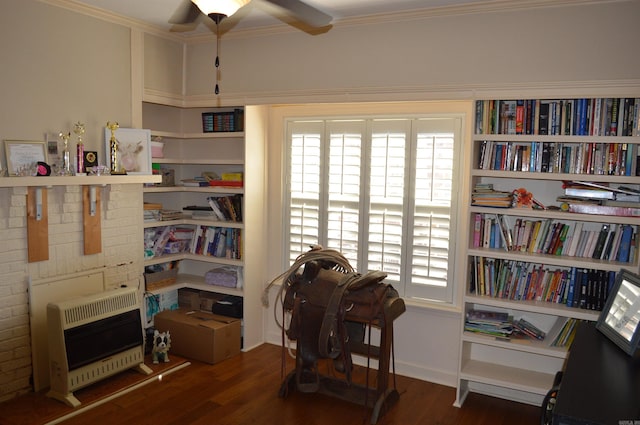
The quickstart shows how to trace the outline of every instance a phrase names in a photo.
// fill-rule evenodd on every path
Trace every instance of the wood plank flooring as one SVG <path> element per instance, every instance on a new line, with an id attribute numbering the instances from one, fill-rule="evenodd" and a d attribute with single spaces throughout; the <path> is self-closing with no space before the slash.
<path id="1" fill-rule="evenodd" d="M 292 392 L 285 398 L 277 397 L 281 381 L 281 349 L 277 345 L 265 344 L 257 348 L 215 365 L 210 365 L 194 361 L 189 366 L 167 375 L 160 381 L 149 384 L 62 422 L 66 425 L 107 424 L 154 425 L 242 425 L 251 424 L 358 425 L 370 423 L 370 411 L 361 406 L 323 395 Z M 401 399 L 377 421 L 381 425 L 535 425 L 540 424 L 538 407 L 475 394 L 469 396 L 462 408 L 453 407 L 456 389 L 414 379 L 398 376 L 396 385 Z M 0 420 L 11 416 L 11 409 L 20 404 L 18 399 L 0 404 Z M 363 379 L 364 373 L 358 368 L 355 380 Z M 292 370 L 292 360 L 288 360 L 287 372 Z M 322 374 L 330 373 L 323 367 Z"/>

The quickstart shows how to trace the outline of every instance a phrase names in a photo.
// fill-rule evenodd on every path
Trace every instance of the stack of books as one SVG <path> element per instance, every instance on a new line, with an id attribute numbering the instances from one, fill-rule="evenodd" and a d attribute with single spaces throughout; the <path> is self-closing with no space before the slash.
<path id="1" fill-rule="evenodd" d="M 515 334 L 531 339 L 544 340 L 546 336 L 546 333 L 528 321 L 523 318 L 513 322 L 514 332 Z"/>
<path id="2" fill-rule="evenodd" d="M 158 203 L 151 203 L 145 202 L 143 206 L 144 216 L 144 221 L 148 222 L 151 221 L 160 221 L 160 212 L 162 209 L 162 204 Z"/>
<path id="3" fill-rule="evenodd" d="M 505 208 L 511 208 L 513 204 L 513 196 L 512 192 L 500 191 L 494 190 L 492 184 L 480 183 L 474 187 L 472 194 L 472 205 Z"/>
<path id="4" fill-rule="evenodd" d="M 512 320 L 508 313 L 502 312 L 479 310 L 474 309 L 467 312 L 465 323 L 465 331 L 499 337 L 507 338 L 513 333 L 513 325 Z"/>
<path id="5" fill-rule="evenodd" d="M 159 214 L 160 218 L 158 218 L 162 221 L 165 221 L 182 219 L 183 215 L 181 211 L 173 210 L 162 209 Z"/>
<path id="6" fill-rule="evenodd" d="M 596 183 L 580 181 L 574 182 L 566 180 L 563 184 L 565 195 L 557 198 L 561 205 L 562 210 L 576 213 L 621 216 L 640 216 L 640 189 L 625 186 L 611 187 L 604 183 Z"/>

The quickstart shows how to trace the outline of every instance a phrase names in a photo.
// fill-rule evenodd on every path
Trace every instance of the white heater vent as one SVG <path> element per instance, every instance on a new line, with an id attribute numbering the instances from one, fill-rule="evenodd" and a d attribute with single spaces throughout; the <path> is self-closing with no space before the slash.
<path id="1" fill-rule="evenodd" d="M 124 291 L 115 291 L 103 293 L 64 302 L 58 304 L 61 310 L 64 314 L 64 329 L 66 329 L 95 321 L 137 308 L 137 299 L 135 291 L 128 290 Z"/>
<path id="2" fill-rule="evenodd" d="M 145 374 L 150 374 L 151 370 L 144 364 L 144 339 L 136 288 L 122 288 L 61 302 L 47 304 L 47 318 L 49 345 L 50 381 L 51 387 L 48 396 L 58 399 L 73 407 L 80 405 L 80 401 L 73 395 L 74 391 L 127 369 L 134 368 Z"/>

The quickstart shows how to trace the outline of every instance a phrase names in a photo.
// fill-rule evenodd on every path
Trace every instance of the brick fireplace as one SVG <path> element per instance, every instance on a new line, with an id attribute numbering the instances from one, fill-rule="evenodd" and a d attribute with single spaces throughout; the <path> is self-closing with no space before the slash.
<path id="1" fill-rule="evenodd" d="M 101 193 L 101 217 L 102 245 L 100 254 L 84 255 L 83 244 L 82 185 L 54 186 L 48 188 L 48 260 L 29 263 L 27 253 L 27 187 L 0 187 L 0 289 L 0 402 L 33 390 L 33 377 L 32 334 L 36 334 L 33 328 L 42 307 L 30 302 L 30 288 L 67 282 L 65 291 L 77 292 L 81 295 L 88 290 L 82 287 L 85 276 L 98 276 L 100 286 L 104 289 L 112 289 L 121 285 L 136 286 L 141 282 L 143 255 L 143 237 L 142 184 L 113 184 L 97 187 Z M 38 302 L 46 304 L 46 299 Z"/>

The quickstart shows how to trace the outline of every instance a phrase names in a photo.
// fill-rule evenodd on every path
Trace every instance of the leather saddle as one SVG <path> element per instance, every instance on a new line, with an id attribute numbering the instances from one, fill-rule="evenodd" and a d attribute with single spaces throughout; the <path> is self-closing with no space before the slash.
<path id="1" fill-rule="evenodd" d="M 351 372 L 353 367 L 349 345 L 350 339 L 364 339 L 365 324 L 370 324 L 382 315 L 386 300 L 390 297 L 398 297 L 397 292 L 390 285 L 383 283 L 387 273 L 375 271 L 362 274 L 351 271 L 336 269 L 331 261 L 313 260 L 304 264 L 303 272 L 297 274 L 291 279 L 283 300 L 283 308 L 291 314 L 289 329 L 285 331 L 288 339 L 296 341 L 296 388 L 302 392 L 317 392 L 320 378 L 317 367 L 318 359 L 332 359 L 336 371 L 344 374 L 347 381 L 351 382 Z"/>

